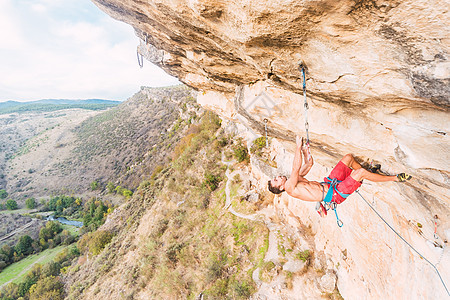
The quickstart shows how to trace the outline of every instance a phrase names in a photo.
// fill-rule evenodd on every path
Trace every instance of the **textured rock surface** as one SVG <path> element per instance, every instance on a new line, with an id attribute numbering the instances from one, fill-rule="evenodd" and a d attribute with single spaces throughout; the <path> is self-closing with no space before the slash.
<path id="1" fill-rule="evenodd" d="M 327 274 L 321 277 L 320 284 L 323 289 L 324 290 L 329 293 L 333 292 L 334 288 L 335 290 L 336 279 L 335 275 L 330 273 Z"/>
<path id="2" fill-rule="evenodd" d="M 307 67 L 307 85 L 310 104 L 309 116 L 312 150 L 316 163 L 307 179 L 318 180 L 328 174 L 340 157 L 349 152 L 356 154 L 361 160 L 381 163 L 383 171 L 392 174 L 408 170 L 415 178 L 408 184 L 383 183 L 365 183 L 360 192 L 420 252 L 439 268 L 446 283 L 450 285 L 450 256 L 446 241 L 450 238 L 449 180 L 450 168 L 449 108 L 450 82 L 448 1 L 278 1 L 259 3 L 252 1 L 170 1 L 92 0 L 102 9 L 113 17 L 131 24 L 139 37 L 147 41 L 139 49 L 147 58 L 187 84 L 199 90 L 198 102 L 234 122 L 251 140 L 264 132 L 264 118 L 268 119 L 268 135 L 272 137 L 270 150 L 277 169 L 252 159 L 253 175 L 260 179 L 260 189 L 269 177 L 278 172 L 289 174 L 295 133 L 304 134 L 303 101 L 298 61 L 302 61 Z M 333 215 L 321 220 L 313 210 L 314 204 L 299 201 L 284 195 L 275 201 L 275 206 L 290 226 L 297 226 L 300 222 L 311 226 L 315 236 L 315 250 L 329 258 L 329 267 L 337 274 L 337 285 L 343 297 L 351 299 L 358 294 L 370 299 L 418 298 L 444 299 L 447 295 L 434 270 L 393 234 L 357 195 L 350 196 L 338 209 L 345 226 L 341 229 L 337 228 Z M 433 215 L 439 215 L 438 239 L 434 239 Z"/>

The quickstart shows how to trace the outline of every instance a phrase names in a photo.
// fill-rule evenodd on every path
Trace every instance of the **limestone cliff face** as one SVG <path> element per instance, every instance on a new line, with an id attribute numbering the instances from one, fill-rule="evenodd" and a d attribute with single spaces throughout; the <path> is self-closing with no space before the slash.
<path id="1" fill-rule="evenodd" d="M 199 90 L 198 102 L 233 123 L 251 140 L 264 132 L 264 119 L 266 119 L 272 159 L 278 164 L 276 169 L 252 159 L 253 174 L 260 179 L 260 187 L 264 188 L 265 180 L 276 173 L 289 173 L 292 160 L 294 136 L 305 133 L 299 61 L 306 65 L 311 145 L 316 164 L 307 178 L 316 181 L 325 176 L 344 154 L 353 153 L 364 161 L 380 163 L 384 172 L 393 174 L 406 171 L 415 177 L 410 183 L 364 183 L 361 192 L 398 231 L 439 269 L 446 284 L 450 284 L 450 256 L 446 242 L 450 237 L 449 181 L 450 167 L 449 109 L 450 105 L 449 18 L 447 1 L 330 1 L 272 1 L 268 2 L 242 1 L 175 0 L 171 1 L 92 0 L 103 10 L 115 18 L 131 24 L 143 42 L 138 50 L 148 59 L 185 83 Z M 332 215 L 320 220 L 311 204 L 284 195 L 275 201 L 274 206 L 290 225 L 295 227 L 300 222 L 312 226 L 315 236 L 315 250 L 324 253 L 329 261 L 328 268 L 336 272 L 338 288 L 344 298 L 430 298 L 444 299 L 448 295 L 434 270 L 393 234 L 357 195 L 350 196 L 338 209 L 345 226 L 339 230 Z M 438 215 L 437 240 L 434 236 L 434 215 Z"/>

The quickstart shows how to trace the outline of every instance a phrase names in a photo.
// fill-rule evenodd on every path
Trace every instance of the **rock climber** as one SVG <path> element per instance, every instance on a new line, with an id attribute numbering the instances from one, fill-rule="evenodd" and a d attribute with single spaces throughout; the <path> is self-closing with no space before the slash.
<path id="1" fill-rule="evenodd" d="M 316 209 L 322 217 L 326 215 L 326 209 L 321 203 L 325 198 L 325 196 L 330 188 L 331 180 L 335 178 L 340 181 L 336 186 L 338 193 L 334 189 L 331 201 L 337 204 L 341 203 L 346 199 L 340 194 L 351 194 L 360 187 L 364 179 L 375 182 L 384 182 L 391 181 L 404 182 L 411 179 L 410 175 L 403 173 L 390 176 L 369 172 L 360 165 L 351 154 L 345 155 L 338 163 L 331 172 L 328 178 L 325 178 L 325 182 L 310 181 L 304 178 L 312 167 L 314 162 L 309 149 L 309 145 L 304 142 L 304 139 L 296 136 L 296 150 L 292 168 L 292 172 L 289 179 L 285 176 L 278 176 L 268 182 L 268 190 L 275 194 L 279 194 L 286 190 L 288 195 L 301 200 L 314 202 L 318 202 Z M 302 154 L 306 163 L 302 164 Z"/>

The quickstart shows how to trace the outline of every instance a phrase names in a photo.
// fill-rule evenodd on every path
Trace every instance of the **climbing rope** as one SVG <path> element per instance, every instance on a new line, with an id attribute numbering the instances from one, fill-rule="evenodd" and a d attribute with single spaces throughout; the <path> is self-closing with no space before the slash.
<path id="1" fill-rule="evenodd" d="M 355 191 L 366 203 L 378 216 L 400 239 L 404 242 L 415 252 L 423 259 L 427 262 L 434 268 L 442 283 L 448 295 L 450 296 L 449 289 L 448 291 L 447 287 L 436 266 L 427 259 L 421 254 L 410 244 L 386 221 L 375 209 L 361 194 L 358 190 Z"/>
<path id="2" fill-rule="evenodd" d="M 299 70 L 301 70 L 303 79 L 303 86 L 304 104 L 304 114 L 305 124 L 305 128 L 307 139 L 307 144 L 309 145 L 310 140 L 309 137 L 309 132 L 308 113 L 309 105 L 308 105 L 306 93 L 306 84 L 305 69 L 303 65 L 301 64 L 299 64 Z"/>

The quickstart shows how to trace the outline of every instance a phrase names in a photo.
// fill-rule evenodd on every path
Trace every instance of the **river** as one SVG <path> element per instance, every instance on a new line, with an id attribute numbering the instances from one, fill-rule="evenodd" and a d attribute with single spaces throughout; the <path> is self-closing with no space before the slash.
<path id="1" fill-rule="evenodd" d="M 63 217 L 59 217 L 55 219 L 54 216 L 49 216 L 48 215 L 47 220 L 53 221 L 57 221 L 63 224 L 74 226 L 79 228 L 83 226 L 83 222 L 68 220 L 67 219 Z"/>

